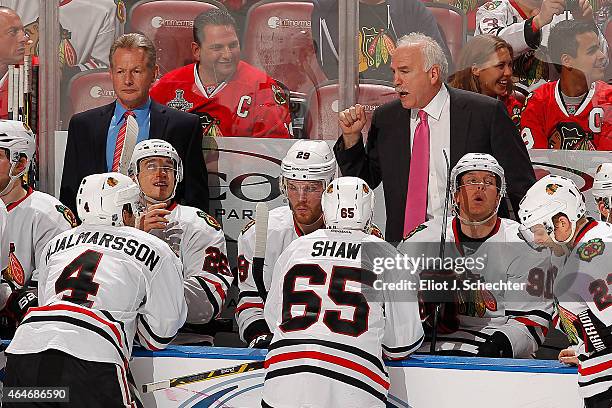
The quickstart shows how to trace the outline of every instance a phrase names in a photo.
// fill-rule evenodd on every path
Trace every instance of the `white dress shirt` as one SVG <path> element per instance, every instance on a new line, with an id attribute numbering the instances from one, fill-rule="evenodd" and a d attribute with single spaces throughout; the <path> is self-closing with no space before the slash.
<path id="1" fill-rule="evenodd" d="M 439 91 L 433 99 L 423 109 L 428 115 L 428 123 L 430 131 L 430 135 L 429 139 L 430 143 L 429 171 L 427 203 L 427 220 L 435 218 L 441 218 L 443 215 L 443 206 L 445 198 L 445 193 L 447 181 L 447 171 L 446 162 L 443 151 L 445 150 L 450 164 L 451 159 L 450 152 L 450 99 L 448 91 L 445 85 L 442 85 Z M 411 109 L 410 128 L 410 142 L 412 147 L 413 143 L 415 130 L 419 122 L 418 113 L 419 109 Z M 451 208 L 452 196 L 449 200 L 449 208 Z M 415 158 L 411 156 L 411 161 Z"/>

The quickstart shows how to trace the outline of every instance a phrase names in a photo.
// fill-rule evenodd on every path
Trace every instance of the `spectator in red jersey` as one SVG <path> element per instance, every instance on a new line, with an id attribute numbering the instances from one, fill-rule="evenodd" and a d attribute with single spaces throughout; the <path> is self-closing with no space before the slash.
<path id="1" fill-rule="evenodd" d="M 471 39 L 463 48 L 458 61 L 458 70 L 450 78 L 449 85 L 456 88 L 483 94 L 503 101 L 511 118 L 517 127 L 520 125 L 520 114 L 523 104 L 513 96 L 513 83 L 512 78 L 513 70 L 512 66 L 513 56 L 513 50 L 510 44 L 501 38 L 493 35 L 480 35 Z"/>
<path id="2" fill-rule="evenodd" d="M 191 45 L 194 58 L 196 62 L 169 72 L 153 85 L 149 93 L 153 100 L 177 109 L 197 114 L 200 118 L 204 136 L 233 136 L 289 138 L 291 121 L 288 104 L 288 96 L 282 86 L 264 72 L 240 60 L 240 45 L 236 32 L 236 25 L 232 16 L 225 10 L 214 9 L 202 13 L 195 18 L 193 27 L 194 41 Z"/>
<path id="3" fill-rule="evenodd" d="M 521 135 L 528 148 L 541 148 L 579 150 L 612 150 L 612 86 L 602 81 L 608 60 L 601 48 L 597 33 L 597 29 L 593 23 L 575 20 L 565 20 L 552 27 L 549 43 L 549 51 L 556 68 L 560 73 L 560 80 L 547 83 L 538 88 L 527 97 L 521 117 Z"/>

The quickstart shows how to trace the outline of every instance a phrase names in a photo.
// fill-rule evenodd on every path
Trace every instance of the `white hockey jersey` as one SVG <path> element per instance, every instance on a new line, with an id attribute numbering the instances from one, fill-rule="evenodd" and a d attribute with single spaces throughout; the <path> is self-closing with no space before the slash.
<path id="1" fill-rule="evenodd" d="M 552 279 L 556 270 L 550 264 L 549 253 L 532 250 L 519 236 L 519 224 L 509 219 L 498 218 L 491 236 L 478 246 L 475 252 L 458 239 L 459 220 L 453 217 L 447 224 L 445 258 L 456 260 L 460 258 L 473 275 L 479 275 L 480 279 L 493 286 L 472 288 L 457 293 L 456 307 L 459 325 L 458 330 L 438 333 L 436 350 L 443 354 L 477 355 L 479 344 L 484 343 L 494 332 L 500 331 L 510 340 L 514 358 L 530 358 L 544 341 L 553 312 L 552 301 Z M 398 247 L 399 251 L 416 259 L 421 258 L 420 271 L 427 257 L 438 258 L 441 225 L 439 221 L 430 221 L 416 228 Z M 427 340 L 418 352 L 429 352 L 430 345 Z"/>
<path id="2" fill-rule="evenodd" d="M 574 247 L 568 256 L 563 267 L 559 271 L 554 283 L 555 305 L 555 323 L 567 336 L 569 340 L 575 347 L 579 361 L 578 372 L 579 391 L 582 397 L 591 397 L 612 388 L 612 295 L 608 292 L 612 286 L 612 275 L 610 268 L 612 253 L 608 247 L 612 242 L 612 224 L 591 220 L 582 229 L 576 238 Z"/>
<path id="3" fill-rule="evenodd" d="M 238 304 L 236 308 L 236 315 L 241 339 L 248 344 L 259 335 L 270 331 L 264 320 L 263 310 L 264 303 L 258 292 L 252 271 L 253 258 L 255 241 L 255 222 L 251 221 L 243 229 L 238 238 L 238 284 L 240 292 Z M 303 235 L 302 231 L 295 225 L 292 212 L 289 206 L 281 206 L 269 211 L 267 242 L 263 278 L 266 291 L 270 289 L 270 283 L 275 262 L 286 247 L 299 236 Z"/>
<path id="4" fill-rule="evenodd" d="M 8 216 L 6 230 L 9 255 L 8 268 L 3 271 L 3 276 L 9 279 L 18 287 L 22 287 L 32 280 L 37 281 L 36 269 L 40 266 L 43 247 L 55 236 L 76 226 L 76 219 L 72 212 L 53 196 L 28 188 L 27 195 L 22 199 L 7 206 Z"/>
<path id="5" fill-rule="evenodd" d="M 178 222 L 178 228 L 182 229 L 180 249 L 180 258 L 183 265 L 183 272 L 186 302 L 188 306 L 187 323 L 198 324 L 207 323 L 214 318 L 218 317 L 225 302 L 227 291 L 231 284 L 232 277 L 227 256 L 225 237 L 220 225 L 212 216 L 194 207 L 173 204 L 168 208 L 171 212 L 167 217 L 169 223 Z M 188 333 L 180 333 L 173 343 L 178 344 L 197 343 L 205 339 L 209 341 L 211 337 Z"/>
<path id="6" fill-rule="evenodd" d="M 384 291 L 382 285 L 410 279 L 411 275 L 404 270 L 393 268 L 377 275 L 371 263 L 372 256 L 394 259 L 399 255 L 393 247 L 381 239 L 360 231 L 321 229 L 295 240 L 285 249 L 275 264 L 271 286 L 265 306 L 265 319 L 274 334 L 265 362 L 266 374 L 262 399 L 274 408 L 386 407 L 389 378 L 382 359 L 383 355 L 395 359 L 404 358 L 417 349 L 423 340 L 423 330 L 419 315 L 416 291 Z"/>
<path id="7" fill-rule="evenodd" d="M 143 346 L 151 350 L 158 350 L 167 346 L 185 321 L 187 310 L 184 294 L 181 263 L 165 242 L 149 234 L 131 227 L 92 226 L 82 225 L 53 238 L 45 247 L 41 259 L 38 293 L 39 306 L 29 309 L 6 352 L 16 354 L 35 353 L 50 349 L 57 349 L 82 360 L 113 363 L 127 369 L 135 334 Z"/>
<path id="8" fill-rule="evenodd" d="M 114 40 L 123 33 L 126 14 L 125 1 L 103 0 L 63 0 L 59 2 L 60 39 L 59 50 L 59 57 L 61 66 L 76 66 L 81 70 L 105 67 L 109 66 L 109 50 Z M 41 37 L 39 25 L 39 17 L 38 2 L 34 1 L 12 0 L 0 0 L 0 5 L 12 8 L 20 17 L 26 31 L 32 40 L 30 54 L 37 55 Z"/>

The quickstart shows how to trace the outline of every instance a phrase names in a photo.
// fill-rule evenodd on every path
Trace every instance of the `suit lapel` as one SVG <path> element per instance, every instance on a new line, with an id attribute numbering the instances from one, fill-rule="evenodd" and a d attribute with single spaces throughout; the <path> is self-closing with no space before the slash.
<path id="1" fill-rule="evenodd" d="M 160 139 L 165 140 L 166 130 L 168 119 L 166 112 L 167 108 L 163 105 L 159 104 L 154 101 L 151 101 L 150 123 L 149 134 L 149 139 Z"/>
<path id="2" fill-rule="evenodd" d="M 458 162 L 460 158 L 467 153 L 467 148 L 469 136 L 468 130 L 471 117 L 471 109 L 465 105 L 465 101 L 460 98 L 455 90 L 447 86 L 449 92 L 450 102 L 450 148 L 451 152 L 450 163 L 451 167 Z"/>
<path id="3" fill-rule="evenodd" d="M 109 128 L 115 108 L 115 102 L 102 106 L 99 112 L 100 126 L 92 125 L 93 133 L 93 149 L 95 168 L 102 172 L 107 172 L 106 151 L 106 146 Z"/>

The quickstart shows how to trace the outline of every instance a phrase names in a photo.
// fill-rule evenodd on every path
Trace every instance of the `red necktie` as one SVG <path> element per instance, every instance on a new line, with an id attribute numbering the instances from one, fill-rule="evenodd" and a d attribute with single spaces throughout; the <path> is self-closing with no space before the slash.
<path id="1" fill-rule="evenodd" d="M 135 115 L 131 110 L 127 110 L 122 117 L 123 123 L 118 133 L 115 149 L 113 157 L 113 161 L 111 171 L 115 172 L 118 171 L 119 164 L 120 162 L 120 158 L 124 143 L 127 125 L 127 120 L 128 116 L 134 117 Z"/>
<path id="2" fill-rule="evenodd" d="M 427 113 L 419 109 L 418 116 L 420 120 L 416 127 L 413 142 L 410 164 L 410 170 L 405 210 L 404 229 L 404 237 L 415 228 L 424 222 L 426 218 L 428 182 L 429 174 L 429 156 L 430 152 L 429 139 L 429 128 L 427 120 Z"/>

